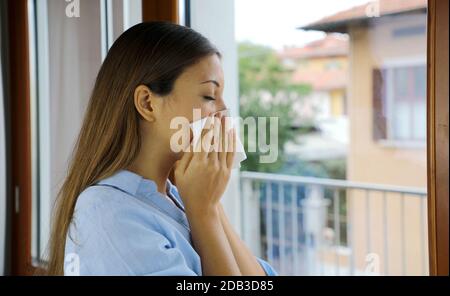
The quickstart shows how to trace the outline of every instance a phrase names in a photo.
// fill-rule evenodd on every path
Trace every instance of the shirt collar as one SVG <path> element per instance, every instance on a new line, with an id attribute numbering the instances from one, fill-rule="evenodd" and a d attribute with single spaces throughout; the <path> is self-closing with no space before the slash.
<path id="1" fill-rule="evenodd" d="M 139 175 L 135 173 L 128 170 L 122 169 L 117 172 L 111 176 L 101 180 L 96 184 L 103 185 L 108 185 L 116 188 L 128 193 L 132 195 L 136 195 L 139 193 L 154 193 L 158 192 L 156 184 L 153 180 L 146 179 Z M 167 179 L 166 186 L 168 192 L 171 196 L 175 198 L 177 202 L 183 206 L 182 201 L 179 195 L 177 188 L 172 183 L 169 179 Z M 145 183 L 145 186 L 141 187 L 141 183 Z M 139 192 L 141 188 L 146 192 Z"/>
<path id="2" fill-rule="evenodd" d="M 177 189 L 168 179 L 166 183 L 168 193 L 175 199 L 175 203 L 180 207 L 178 207 L 172 203 L 157 190 L 157 185 L 153 180 L 147 179 L 133 172 L 123 169 L 118 171 L 113 175 L 97 182 L 98 185 L 105 185 L 110 186 L 143 200 L 150 202 L 154 206 L 188 228 L 188 222 L 184 210 L 184 206 Z"/>
<path id="3" fill-rule="evenodd" d="M 130 194 L 134 196 L 136 195 L 140 184 L 144 178 L 139 175 L 127 170 L 120 170 L 111 176 L 101 180 L 96 184 L 103 185 L 108 185 L 125 192 Z M 152 181 L 150 181 L 148 189 L 150 191 L 157 191 L 156 184 Z"/>

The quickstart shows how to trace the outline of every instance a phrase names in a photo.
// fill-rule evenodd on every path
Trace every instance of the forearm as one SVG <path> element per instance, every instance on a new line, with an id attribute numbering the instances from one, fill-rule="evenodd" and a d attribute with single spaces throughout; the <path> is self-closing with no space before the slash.
<path id="1" fill-rule="evenodd" d="M 236 232 L 235 232 L 224 211 L 222 205 L 219 205 L 218 211 L 219 209 L 220 220 L 230 246 L 236 261 L 243 276 L 244 275 L 266 275 L 264 270 L 259 263 L 256 258 L 251 251 L 239 237 Z"/>
<path id="2" fill-rule="evenodd" d="M 225 233 L 221 223 L 220 216 L 218 211 L 212 211 L 205 213 L 191 212 L 187 211 L 187 214 L 190 225 L 193 243 L 196 250 L 200 256 L 202 264 L 202 271 L 203 275 L 241 275 L 239 267 Z"/>

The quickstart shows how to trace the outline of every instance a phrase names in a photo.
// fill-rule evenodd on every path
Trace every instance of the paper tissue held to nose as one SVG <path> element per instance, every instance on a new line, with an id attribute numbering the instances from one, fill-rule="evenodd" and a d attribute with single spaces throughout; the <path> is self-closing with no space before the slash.
<path id="1" fill-rule="evenodd" d="M 239 164 L 247 158 L 243 145 L 239 138 L 238 133 L 236 133 L 236 141 L 234 149 L 236 150 L 233 163 L 232 168 L 238 168 L 242 165 Z M 203 128 L 204 128 L 207 121 L 207 117 L 203 118 L 203 119 L 192 122 L 190 125 L 193 135 L 193 139 L 192 141 L 195 147 L 200 139 L 200 136 Z M 225 127 L 227 132 L 235 126 L 233 118 L 229 117 L 226 117 L 226 121 Z"/>

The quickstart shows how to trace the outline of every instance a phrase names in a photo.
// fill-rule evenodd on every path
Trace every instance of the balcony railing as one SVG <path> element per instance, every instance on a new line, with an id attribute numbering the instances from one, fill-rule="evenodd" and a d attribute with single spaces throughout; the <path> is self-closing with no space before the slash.
<path id="1" fill-rule="evenodd" d="M 416 188 L 362 183 L 349 181 L 251 172 L 241 172 L 241 209 L 242 233 L 245 241 L 256 254 L 266 259 L 283 275 L 424 275 L 428 273 L 428 263 L 426 205 L 427 191 L 422 188 Z"/>

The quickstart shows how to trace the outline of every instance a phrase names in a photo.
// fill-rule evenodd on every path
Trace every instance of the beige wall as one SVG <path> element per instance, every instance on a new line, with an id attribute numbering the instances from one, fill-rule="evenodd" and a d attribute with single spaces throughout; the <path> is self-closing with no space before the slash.
<path id="1" fill-rule="evenodd" d="M 307 73 L 308 71 L 313 72 L 323 72 L 327 71 L 327 68 L 330 63 L 334 63 L 338 68 L 344 72 L 348 70 L 348 56 L 332 56 L 330 57 L 321 57 L 304 59 L 299 62 L 299 66 L 302 70 L 302 72 Z M 325 94 L 327 98 L 327 110 L 329 110 L 327 116 L 336 117 L 340 117 L 345 115 L 344 109 L 345 105 L 345 98 L 346 88 L 339 88 L 341 89 L 319 90 L 313 90 L 313 96 L 317 97 L 319 93 L 323 95 Z"/>
<path id="2" fill-rule="evenodd" d="M 339 65 L 340 69 L 345 70 L 348 68 L 348 58 L 345 56 L 337 56 L 335 57 L 321 57 L 311 58 L 305 59 L 300 61 L 300 66 L 302 69 L 302 71 L 324 71 L 329 63 L 333 62 Z"/>
<path id="3" fill-rule="evenodd" d="M 331 115 L 335 117 L 344 116 L 345 114 L 345 89 L 334 89 L 329 92 L 330 96 L 330 111 Z"/>
<path id="4" fill-rule="evenodd" d="M 350 80 L 348 92 L 349 96 L 350 139 L 347 174 L 349 180 L 373 183 L 420 187 L 426 187 L 426 147 L 402 148 L 375 142 L 372 135 L 372 69 L 394 60 L 401 60 L 426 56 L 426 36 L 400 37 L 392 37 L 392 29 L 426 24 L 426 15 L 400 16 L 389 18 L 375 19 L 370 28 L 350 28 Z M 364 268 L 368 245 L 367 222 L 369 220 L 371 251 L 380 255 L 381 271 L 383 273 L 385 254 L 385 230 L 387 230 L 388 270 L 390 274 L 400 274 L 403 266 L 401 260 L 404 253 L 407 259 L 406 268 L 408 274 L 421 274 L 423 265 L 422 253 L 427 244 L 426 239 L 426 217 L 420 216 L 420 208 L 426 213 L 426 200 L 405 195 L 404 212 L 404 221 L 401 220 L 402 214 L 401 199 L 399 195 L 390 194 L 386 196 L 386 217 L 384 209 L 383 198 L 380 194 L 372 193 L 369 205 L 370 216 L 366 211 L 365 192 L 352 192 L 349 202 L 349 210 L 352 214 L 352 234 L 357 267 Z M 387 228 L 383 223 L 387 217 Z M 425 239 L 420 238 L 425 231 Z"/>
<path id="5" fill-rule="evenodd" d="M 426 56 L 426 44 L 425 35 L 417 37 L 399 38 L 391 37 L 391 30 L 395 27 L 399 28 L 414 23 L 427 22 L 424 15 L 421 20 L 416 20 L 417 17 L 402 18 L 401 20 L 390 19 L 388 24 L 375 25 L 375 28 L 368 29 L 355 28 L 351 29 L 350 60 L 349 107 L 351 141 L 348 165 L 348 179 L 356 181 L 420 187 L 426 187 L 426 147 L 418 148 L 401 148 L 391 147 L 375 142 L 372 136 L 372 69 L 379 67 L 390 59 L 405 59 L 409 57 Z"/>

